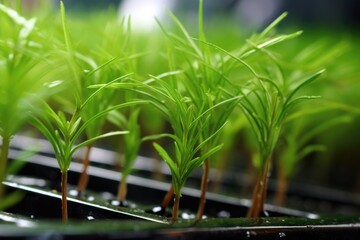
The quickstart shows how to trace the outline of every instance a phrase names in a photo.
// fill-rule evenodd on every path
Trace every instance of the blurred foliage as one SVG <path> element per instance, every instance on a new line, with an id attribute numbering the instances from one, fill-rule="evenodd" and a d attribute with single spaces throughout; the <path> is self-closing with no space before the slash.
<path id="1" fill-rule="evenodd" d="M 356 184 L 356 177 L 360 168 L 360 144 L 358 139 L 360 135 L 360 69 L 360 30 L 351 28 L 332 28 L 302 27 L 300 23 L 293 22 L 290 27 L 285 21 L 271 33 L 292 32 L 292 29 L 301 29 L 305 32 L 300 36 L 285 42 L 280 45 L 269 46 L 269 50 L 274 53 L 285 74 L 291 73 L 291 78 L 296 79 L 302 71 L 309 72 L 314 69 L 326 68 L 326 71 L 318 81 L 303 90 L 308 95 L 321 95 L 321 98 L 313 101 L 310 107 L 304 110 L 300 104 L 297 110 L 308 111 L 303 119 L 285 122 L 285 131 L 281 132 L 279 148 L 302 138 L 307 140 L 304 145 L 322 146 L 321 151 L 307 155 L 290 171 L 297 181 L 309 182 L 313 181 L 334 187 L 352 189 Z M 142 81 L 148 79 L 150 75 L 156 76 L 170 70 L 166 40 L 158 27 L 150 32 L 133 31 L 126 21 L 132 20 L 117 16 L 117 9 L 111 7 L 103 10 L 83 11 L 72 9 L 67 16 L 67 21 L 73 48 L 82 55 L 96 60 L 96 67 L 113 58 L 120 59 L 117 63 L 102 69 L 107 79 L 93 78 L 94 81 L 105 82 L 125 74 L 133 72 L 132 78 Z M 0 3 L 14 8 L 28 19 L 36 18 L 36 26 L 31 34 L 29 44 L 23 45 L 16 39 L 22 26 L 11 24 L 7 16 L 1 15 L 0 41 L 1 45 L 1 82 L 4 78 L 4 62 L 10 60 L 10 51 L 21 53 L 22 57 L 14 66 L 25 59 L 23 71 L 16 71 L 17 76 L 24 76 L 24 80 L 30 78 L 53 81 L 71 77 L 64 54 L 65 44 L 58 6 L 53 6 L 50 1 L 39 1 L 39 7 L 30 9 L 23 8 L 19 1 L 10 1 L 2 0 Z M 251 29 L 225 16 L 216 18 L 206 19 L 204 29 L 207 41 L 221 47 L 225 50 L 234 53 L 245 43 Z M 249 123 L 231 120 L 221 137 L 227 139 L 227 134 L 232 141 L 221 150 L 229 152 L 254 152 L 254 136 L 249 133 Z M 166 119 L 156 113 L 153 108 L 143 107 L 139 116 L 142 134 L 167 132 L 169 127 Z M 335 124 L 307 139 L 306 133 L 335 118 L 346 118 L 352 121 L 341 124 Z M 73 97 L 71 91 L 62 89 L 47 101 L 57 108 L 66 112 L 59 100 L 59 96 L 66 100 Z M 231 72 L 229 79 L 236 79 L 240 83 L 246 82 L 251 74 L 244 74 L 243 67 Z M 262 54 L 256 54 L 247 62 L 258 71 L 264 71 L 263 61 Z M 192 37 L 198 31 L 195 18 L 187 18 L 182 22 Z M 239 171 L 231 166 L 240 166 L 244 172 L 244 165 L 228 161 L 224 171 Z M 82 58 L 77 66 L 80 74 L 91 65 Z M 170 22 L 165 22 L 166 29 L 178 35 L 180 30 Z M 11 135 L 22 127 L 15 120 Z M 123 100 L 125 96 L 117 96 L 113 98 Z M 216 154 L 218 159 L 222 159 L 220 152 Z M 345 178 L 336 172 L 347 174 Z M 30 84 L 28 90 L 37 86 Z M 279 156 L 284 153 L 277 149 Z M 18 43 L 10 46 L 8 42 Z M 178 67 L 184 66 L 177 61 Z M 5 97 L 2 93 L 0 100 Z M 231 157 L 234 161 L 238 157 Z M 321 108 L 326 110 L 316 111 Z"/>

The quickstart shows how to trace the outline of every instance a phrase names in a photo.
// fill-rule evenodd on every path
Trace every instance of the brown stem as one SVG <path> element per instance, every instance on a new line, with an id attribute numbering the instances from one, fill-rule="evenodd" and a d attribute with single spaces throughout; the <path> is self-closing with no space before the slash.
<path id="1" fill-rule="evenodd" d="M 61 183 L 62 199 L 62 222 L 65 223 L 68 221 L 67 201 L 67 171 L 63 172 L 62 171 L 61 178 Z"/>
<path id="2" fill-rule="evenodd" d="M 266 159 L 264 168 L 262 170 L 257 180 L 254 190 L 252 198 L 252 204 L 250 208 L 247 213 L 247 217 L 258 218 L 260 217 L 260 213 L 263 212 L 266 196 L 268 182 L 268 178 L 270 170 L 271 162 L 271 156 Z"/>
<path id="3" fill-rule="evenodd" d="M 0 197 L 1 199 L 4 195 L 5 189 L 3 184 L 2 183 L 6 176 L 6 172 L 7 166 L 8 156 L 10 144 L 10 137 L 3 137 L 2 142 L 1 152 L 0 161 Z"/>
<path id="4" fill-rule="evenodd" d="M 164 209 L 166 209 L 168 206 L 171 200 L 173 199 L 174 195 L 174 188 L 172 183 L 170 186 L 170 187 L 169 191 L 166 194 L 161 204 L 161 208 Z"/>
<path id="5" fill-rule="evenodd" d="M 276 191 L 275 196 L 274 203 L 279 206 L 283 206 L 285 203 L 286 195 L 288 187 L 288 181 L 285 174 L 283 169 L 280 166 L 278 172 L 277 177 L 277 179 L 276 183 L 277 183 L 276 187 Z"/>
<path id="6" fill-rule="evenodd" d="M 175 196 L 173 208 L 172 215 L 172 220 L 170 221 L 175 222 L 176 222 L 178 218 L 179 207 L 180 199 L 180 194 L 176 194 Z"/>
<path id="7" fill-rule="evenodd" d="M 90 155 L 92 147 L 92 144 L 90 144 L 86 146 L 86 148 L 85 157 L 83 161 L 83 167 L 82 172 L 79 179 L 77 187 L 78 193 L 80 194 L 84 192 L 86 188 L 88 183 L 89 177 L 87 173 L 88 166 L 90 165 Z"/>
<path id="8" fill-rule="evenodd" d="M 204 212 L 206 201 L 206 195 L 208 184 L 209 166 L 209 161 L 207 158 L 204 162 L 203 167 L 203 172 L 201 184 L 201 194 L 198 208 L 197 215 L 197 219 L 199 222 L 202 218 Z"/>
<path id="9" fill-rule="evenodd" d="M 246 216 L 249 217 L 254 217 L 255 213 L 254 215 L 255 210 L 258 205 L 258 200 L 257 196 L 259 196 L 260 190 L 260 184 L 262 177 L 259 175 L 257 178 L 255 185 L 255 187 L 253 191 L 251 207 L 249 208 Z"/>
<path id="10" fill-rule="evenodd" d="M 127 176 L 123 175 L 122 175 L 121 181 L 120 181 L 118 189 L 117 199 L 122 202 L 126 200 L 127 190 Z"/>
<path id="11" fill-rule="evenodd" d="M 221 155 L 223 156 L 220 160 L 216 167 L 217 172 L 213 182 L 211 189 L 214 192 L 219 192 L 220 190 L 224 175 L 224 172 L 227 165 L 228 167 L 229 153 L 231 151 L 226 151 Z"/>

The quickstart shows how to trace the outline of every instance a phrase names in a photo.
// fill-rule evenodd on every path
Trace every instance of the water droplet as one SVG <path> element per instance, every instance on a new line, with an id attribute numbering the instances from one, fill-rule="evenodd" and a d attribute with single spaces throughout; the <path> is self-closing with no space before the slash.
<path id="1" fill-rule="evenodd" d="M 231 216 L 230 212 L 222 210 L 223 211 L 221 211 L 217 213 L 217 217 L 222 218 L 230 218 Z"/>
<path id="2" fill-rule="evenodd" d="M 30 218 L 33 219 L 34 219 L 34 215 L 30 215 Z"/>
<path id="3" fill-rule="evenodd" d="M 250 239 L 251 237 L 255 237 L 256 236 L 256 232 L 252 231 L 246 231 L 245 235 L 245 239 Z"/>
<path id="4" fill-rule="evenodd" d="M 108 192 L 102 192 L 101 195 L 102 198 L 108 200 L 115 198 L 114 197 L 114 195 Z"/>
<path id="5" fill-rule="evenodd" d="M 264 210 L 261 212 L 261 216 L 265 217 L 269 217 L 270 216 L 268 211 Z"/>
<path id="6" fill-rule="evenodd" d="M 79 194 L 79 192 L 77 190 L 73 189 L 69 191 L 69 195 L 74 196 L 78 196 Z"/>
<path id="7" fill-rule="evenodd" d="M 112 200 L 111 199 L 110 204 L 114 206 L 125 207 L 129 207 L 129 205 L 127 201 Z"/>
<path id="8" fill-rule="evenodd" d="M 90 196 L 86 199 L 89 201 L 94 201 L 95 199 L 95 197 L 94 196 Z"/>
<path id="9" fill-rule="evenodd" d="M 116 200 L 112 200 L 111 199 L 110 204 L 114 206 L 119 206 L 120 205 L 120 201 Z"/>
<path id="10" fill-rule="evenodd" d="M 152 207 L 152 212 L 155 213 L 161 212 L 162 211 L 162 207 L 161 206 L 157 206 L 153 208 Z"/>
<path id="11" fill-rule="evenodd" d="M 183 212 L 181 215 L 181 218 L 184 219 L 194 219 L 195 217 L 195 215 L 190 213 Z"/>
<path id="12" fill-rule="evenodd" d="M 287 235 L 283 232 L 281 232 L 278 234 L 279 238 L 285 238 L 286 236 Z"/>

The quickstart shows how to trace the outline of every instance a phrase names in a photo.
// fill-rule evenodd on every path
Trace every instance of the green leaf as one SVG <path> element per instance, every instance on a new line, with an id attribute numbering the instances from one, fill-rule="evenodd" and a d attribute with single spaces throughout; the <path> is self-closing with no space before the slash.
<path id="1" fill-rule="evenodd" d="M 80 110 L 84 108 L 88 103 L 89 102 L 97 95 L 109 86 L 115 82 L 126 78 L 130 76 L 131 75 L 133 74 L 131 73 L 124 75 L 111 81 L 108 83 L 103 85 L 88 97 L 81 105 Z"/>
<path id="2" fill-rule="evenodd" d="M 180 140 L 176 135 L 167 133 L 164 133 L 160 134 L 155 134 L 146 136 L 142 138 L 142 141 L 146 141 L 155 140 L 166 137 L 170 138 L 177 142 L 180 142 Z"/>
<path id="3" fill-rule="evenodd" d="M 306 156 L 314 152 L 322 152 L 326 151 L 326 147 L 323 145 L 317 144 L 313 144 L 315 145 L 311 145 L 307 146 L 297 154 L 295 161 L 296 162 L 297 162 L 302 159 Z"/>
<path id="4" fill-rule="evenodd" d="M 129 131 L 112 131 L 114 132 L 109 132 L 89 139 L 73 147 L 72 151 L 71 149 L 71 154 L 72 154 L 77 150 L 82 147 L 86 146 L 92 143 L 97 140 L 105 138 L 119 135 L 128 134 L 129 134 Z"/>
<path id="5" fill-rule="evenodd" d="M 286 111 L 296 104 L 303 101 L 304 100 L 309 100 L 318 99 L 322 97 L 320 96 L 301 96 L 297 97 L 288 102 L 286 106 L 284 107 L 285 111 Z"/>
<path id="6" fill-rule="evenodd" d="M 320 76 L 325 70 L 323 69 L 319 71 L 310 76 L 301 83 L 293 90 L 291 92 L 288 96 L 284 105 L 287 106 L 288 104 L 292 99 L 297 92 L 301 89 L 310 84 Z"/>
<path id="7" fill-rule="evenodd" d="M 65 40 L 65 44 L 68 51 L 68 52 L 72 52 L 73 47 L 71 42 L 70 37 L 68 26 L 66 20 L 66 15 L 64 3 L 61 0 L 60 3 L 60 8 L 61 14 L 62 26 Z"/>
<path id="8" fill-rule="evenodd" d="M 176 164 L 168 154 L 165 149 L 162 148 L 159 144 L 155 143 L 153 143 L 154 148 L 156 149 L 159 154 L 167 164 L 169 167 L 172 173 L 173 178 L 177 181 L 174 182 L 173 180 L 173 183 L 180 183 L 181 176 L 180 175 L 178 166 Z"/>
<path id="9" fill-rule="evenodd" d="M 216 45 L 211 43 L 205 42 L 199 39 L 194 39 L 201 42 L 206 45 L 208 45 L 217 50 L 224 53 L 238 62 L 244 66 L 257 78 L 259 78 L 259 77 L 255 70 L 245 61 L 231 53 L 220 47 Z"/>
<path id="10" fill-rule="evenodd" d="M 263 38 L 267 35 L 268 35 L 270 31 L 271 31 L 286 17 L 288 13 L 286 12 L 283 13 L 270 24 L 265 28 L 259 36 L 259 38 Z"/>
<path id="11" fill-rule="evenodd" d="M 223 146 L 225 144 L 221 144 L 217 145 L 216 147 L 214 147 L 205 153 L 201 155 L 199 162 L 203 162 L 204 161 L 215 153 L 219 151 Z"/>
<path id="12" fill-rule="evenodd" d="M 80 137 L 81 133 L 85 131 L 85 129 L 97 119 L 102 117 L 108 113 L 115 110 L 123 108 L 147 103 L 147 101 L 143 101 L 139 100 L 140 101 L 135 101 L 119 104 L 108 108 L 90 117 L 90 118 L 83 122 L 83 123 L 80 127 L 76 132 L 76 134 L 72 136 L 72 144 L 74 144 L 76 140 Z"/>
<path id="13" fill-rule="evenodd" d="M 117 111 L 112 111 L 108 114 L 107 118 L 109 121 L 118 127 L 122 129 L 125 129 L 127 124 L 127 120 L 126 118 L 121 112 Z"/>

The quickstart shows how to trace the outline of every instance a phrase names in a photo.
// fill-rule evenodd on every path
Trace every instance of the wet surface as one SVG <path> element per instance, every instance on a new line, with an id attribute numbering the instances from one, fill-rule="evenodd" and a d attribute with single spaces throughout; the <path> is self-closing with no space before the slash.
<path id="1" fill-rule="evenodd" d="M 167 188 L 162 191 L 157 188 L 146 188 L 142 186 L 134 186 L 130 184 L 131 200 L 136 199 L 135 203 L 131 201 L 121 202 L 117 201 L 115 193 L 112 189 L 116 189 L 118 183 L 114 180 L 102 179 L 99 186 L 90 183 L 91 189 L 80 195 L 73 185 L 69 184 L 69 224 L 60 224 L 61 215 L 60 189 L 57 183 L 59 176 L 58 169 L 41 166 L 37 166 L 36 170 L 49 176 L 48 180 L 33 177 L 15 176 L 5 183 L 11 188 L 26 192 L 24 200 L 9 210 L 13 214 L 0 212 L 0 237 L 7 233 L 13 234 L 21 229 L 20 234 L 26 234 L 33 232 L 43 232 L 47 229 L 57 229 L 56 233 L 60 236 L 70 236 L 100 234 L 103 239 L 123 239 L 130 236 L 135 239 L 200 239 L 204 238 L 213 239 L 323 239 L 345 237 L 350 239 L 360 233 L 360 218 L 356 216 L 320 216 L 316 214 L 304 214 L 295 210 L 288 211 L 278 208 L 272 209 L 268 213 L 264 212 L 261 218 L 255 219 L 244 218 L 247 209 L 246 204 L 240 205 L 232 199 L 223 198 L 224 202 L 209 194 L 209 199 L 207 203 L 206 216 L 202 221 L 196 222 L 192 206 L 197 206 L 196 197 L 182 196 L 180 218 L 176 224 L 170 224 L 171 208 L 163 209 L 155 204 L 159 200 L 151 198 L 156 195 L 161 200 Z M 70 179 L 78 179 L 70 171 Z M 34 174 L 34 170 L 30 169 L 26 172 Z M 133 194 L 137 192 L 140 193 L 140 198 Z M 141 205 L 141 200 L 146 200 Z M 281 209 L 277 213 L 275 209 Z M 100 177 L 96 177 L 98 182 Z"/>
<path id="2" fill-rule="evenodd" d="M 104 194 L 110 199 L 99 201 L 103 194 L 89 192 L 79 197 L 74 187 L 69 187 L 69 216 L 70 220 L 68 224 L 61 224 L 60 219 L 60 193 L 55 190 L 51 190 L 42 180 L 18 177 L 13 177 L 11 182 L 6 183 L 9 187 L 27 192 L 21 203 L 9 210 L 12 214 L 0 212 L 0 237 L 9 234 L 42 234 L 49 229 L 57 229 L 56 233 L 60 236 L 78 236 L 87 237 L 102 236 L 97 239 L 125 239 L 130 236 L 134 239 L 257 239 L 325 239 L 332 237 L 346 236 L 346 239 L 358 239 L 349 237 L 360 232 L 360 217 L 341 216 L 316 218 L 280 217 L 262 217 L 257 219 L 241 218 L 230 218 L 231 214 L 225 211 L 219 212 L 220 218 L 207 217 L 199 222 L 195 221 L 193 212 L 185 211 L 180 212 L 181 219 L 176 223 L 170 224 L 169 219 L 162 216 L 166 211 L 160 207 L 135 208 L 121 206 L 120 202 L 108 201 L 114 196 L 110 194 Z M 143 209 L 151 209 L 150 213 Z M 28 182 L 31 186 L 23 183 Z"/>

